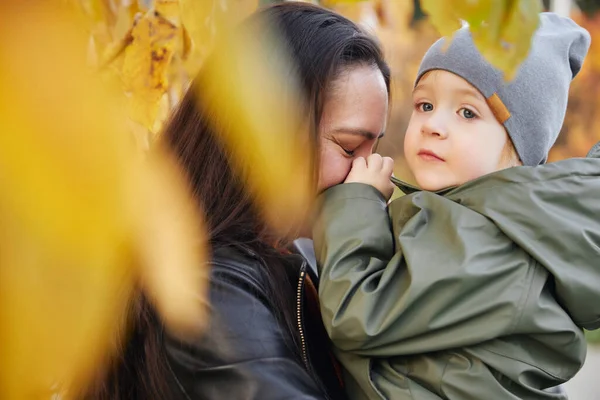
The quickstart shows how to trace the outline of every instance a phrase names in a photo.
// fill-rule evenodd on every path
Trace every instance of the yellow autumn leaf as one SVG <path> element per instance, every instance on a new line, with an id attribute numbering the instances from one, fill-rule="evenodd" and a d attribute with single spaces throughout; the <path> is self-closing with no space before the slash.
<path id="1" fill-rule="evenodd" d="M 531 40 L 539 24 L 539 13 L 543 10 L 539 1 L 523 0 L 512 2 L 512 7 L 507 8 L 505 20 L 499 21 L 500 30 L 499 39 L 492 38 L 481 42 L 476 41 L 476 44 L 483 54 L 492 64 L 497 66 L 500 70 L 505 71 L 507 80 L 513 79 L 520 65 L 527 58 L 531 44 Z"/>
<path id="2" fill-rule="evenodd" d="M 442 35 L 450 37 L 454 31 L 460 27 L 461 20 L 468 23 L 473 36 L 474 43 L 486 59 L 493 65 L 505 73 L 505 80 L 512 80 L 519 66 L 527 56 L 533 35 L 538 26 L 539 20 L 539 14 L 542 10 L 541 1 L 534 0 L 422 0 L 423 9 L 430 17 L 431 22 Z"/>
<path id="3" fill-rule="evenodd" d="M 144 162 L 133 148 L 124 128 L 125 117 L 117 97 L 85 67 L 85 30 L 73 22 L 74 15 L 48 1 L 0 2 L 0 116 L 0 309 L 0 399 L 48 399 L 52 393 L 62 392 L 62 399 L 70 399 L 67 387 L 84 385 L 91 374 L 114 348 L 117 333 L 123 329 L 129 297 L 137 281 L 141 283 L 175 334 L 196 333 L 201 326 L 205 305 L 202 300 L 207 274 L 202 271 L 203 243 L 201 232 L 195 222 L 199 220 L 179 173 L 166 156 L 156 153 Z"/>
<path id="4" fill-rule="evenodd" d="M 460 18 L 455 11 L 455 7 L 456 3 L 462 3 L 462 1 L 426 0 L 421 0 L 421 4 L 423 9 L 427 14 L 430 22 L 438 31 L 442 36 L 451 37 L 454 32 L 461 27 L 461 23 Z"/>
<path id="5" fill-rule="evenodd" d="M 169 88 L 169 73 L 173 57 L 183 49 L 183 34 L 179 23 L 178 2 L 174 0 L 156 0 L 155 7 L 147 11 L 137 22 L 131 32 L 132 39 L 125 50 L 125 54 L 121 73 L 124 85 L 124 89 L 128 97 L 128 107 L 130 117 L 151 131 L 155 129 L 155 123 L 163 97 Z"/>
<path id="6" fill-rule="evenodd" d="M 173 43 L 176 27 L 167 20 L 148 11 L 132 30 L 132 42 L 126 50 L 124 63 L 122 72 L 125 90 L 129 99 L 129 111 L 131 118 L 142 124 L 148 129 L 152 129 L 158 110 L 160 100 L 168 88 L 168 84 L 166 72 L 174 52 Z M 165 36 L 160 39 L 156 37 L 156 31 L 160 32 Z"/>

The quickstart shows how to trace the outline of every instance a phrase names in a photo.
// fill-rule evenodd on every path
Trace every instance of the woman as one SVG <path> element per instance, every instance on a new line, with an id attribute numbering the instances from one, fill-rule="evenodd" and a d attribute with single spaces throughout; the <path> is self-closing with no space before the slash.
<path id="1" fill-rule="evenodd" d="M 142 297 L 137 304 L 133 332 L 126 345 L 125 352 L 87 398 L 122 399 L 281 399 L 285 398 L 336 399 L 345 397 L 319 313 L 315 288 L 305 261 L 298 255 L 286 254 L 272 244 L 281 241 L 271 235 L 256 209 L 242 179 L 231 169 L 230 156 L 222 147 L 202 111 L 209 98 L 200 99 L 196 91 L 189 90 L 165 129 L 163 139 L 176 155 L 188 176 L 195 195 L 204 214 L 213 252 L 210 302 L 213 310 L 210 325 L 198 343 L 184 344 L 165 334 L 154 312 Z M 328 10 L 308 4 L 289 2 L 260 10 L 253 18 L 265 18 L 280 29 L 298 70 L 309 110 L 314 110 L 315 127 L 312 139 L 319 147 L 318 189 L 322 190 L 345 180 L 355 157 L 369 155 L 385 129 L 388 106 L 390 74 L 378 45 L 352 22 Z"/>

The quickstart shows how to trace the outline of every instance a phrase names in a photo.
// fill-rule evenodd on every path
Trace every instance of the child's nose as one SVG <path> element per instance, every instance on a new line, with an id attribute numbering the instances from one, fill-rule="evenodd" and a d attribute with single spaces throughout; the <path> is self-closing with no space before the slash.
<path id="1" fill-rule="evenodd" d="M 428 136 L 433 136 L 437 137 L 441 139 L 445 139 L 448 137 L 447 124 L 444 120 L 444 116 L 440 113 L 431 113 L 427 119 L 422 126 L 421 131 L 422 134 Z"/>

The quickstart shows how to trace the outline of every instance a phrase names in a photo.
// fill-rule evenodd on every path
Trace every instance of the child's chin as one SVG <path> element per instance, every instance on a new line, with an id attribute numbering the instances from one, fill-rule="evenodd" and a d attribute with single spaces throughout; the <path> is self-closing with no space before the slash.
<path id="1" fill-rule="evenodd" d="M 437 179 L 433 177 L 429 178 L 423 177 L 420 179 L 417 178 L 417 183 L 420 188 L 425 191 L 436 192 L 440 190 L 448 188 L 455 185 L 454 183 L 440 179 Z"/>

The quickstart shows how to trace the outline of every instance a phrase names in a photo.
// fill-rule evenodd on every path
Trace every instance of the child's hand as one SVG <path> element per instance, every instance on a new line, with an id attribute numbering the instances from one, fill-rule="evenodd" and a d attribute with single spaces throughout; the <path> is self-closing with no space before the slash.
<path id="1" fill-rule="evenodd" d="M 393 159 L 389 157 L 384 157 L 375 153 L 369 156 L 366 160 L 362 157 L 357 158 L 353 161 L 352 168 L 347 177 L 344 183 L 362 183 L 371 185 L 381 192 L 384 197 L 389 200 L 394 190 L 394 186 L 390 179 L 392 175 L 394 163 Z"/>

